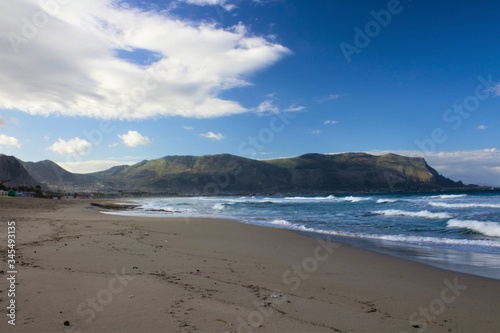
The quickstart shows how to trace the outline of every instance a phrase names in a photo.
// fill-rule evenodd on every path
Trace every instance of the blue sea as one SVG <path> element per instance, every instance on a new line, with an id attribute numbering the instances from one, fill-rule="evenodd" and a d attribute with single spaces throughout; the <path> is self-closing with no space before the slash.
<path id="1" fill-rule="evenodd" d="M 481 193 L 475 192 L 456 194 L 400 194 L 366 195 L 285 196 L 213 197 L 171 197 L 139 199 L 135 200 L 141 206 L 132 211 L 113 213 L 139 216 L 170 217 L 181 217 L 188 219 L 194 217 L 223 218 L 231 219 L 246 223 L 277 228 L 284 228 L 311 235 L 329 237 L 340 242 L 447 269 L 493 278 L 500 279 L 500 192 Z"/>

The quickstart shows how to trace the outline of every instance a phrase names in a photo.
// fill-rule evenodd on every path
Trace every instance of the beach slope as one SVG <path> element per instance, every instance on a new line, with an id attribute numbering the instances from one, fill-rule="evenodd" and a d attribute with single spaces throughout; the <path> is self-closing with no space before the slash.
<path id="1" fill-rule="evenodd" d="M 128 217 L 104 214 L 102 208 L 91 206 L 89 201 L 5 198 L 0 200 L 1 271 L 0 276 L 0 332 L 7 332 L 496 332 L 500 332 L 499 299 L 500 281 L 443 270 L 324 240 L 304 236 L 287 230 L 261 227 L 225 220 Z M 15 221 L 16 276 L 15 297 L 10 297 L 7 262 L 7 229 L 10 221 Z M 15 299 L 15 326 L 9 324 L 8 309 L 11 299 Z"/>

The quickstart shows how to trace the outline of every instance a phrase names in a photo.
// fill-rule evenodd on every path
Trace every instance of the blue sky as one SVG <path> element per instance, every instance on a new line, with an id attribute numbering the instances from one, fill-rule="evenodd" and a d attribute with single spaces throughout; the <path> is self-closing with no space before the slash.
<path id="1" fill-rule="evenodd" d="M 500 185 L 500 31 L 498 23 L 500 3 L 495 1 L 479 4 L 468 1 L 388 1 L 280 0 L 66 1 L 43 2 L 27 0 L 4 3 L 0 19 L 1 62 L 0 121 L 0 153 L 16 156 L 26 161 L 53 160 L 74 172 L 88 172 L 168 155 L 197 155 L 225 153 L 260 159 L 293 156 L 311 152 L 326 153 L 361 151 L 378 154 L 390 151 L 407 155 L 425 157 L 431 165 L 446 176 L 467 182 Z"/>

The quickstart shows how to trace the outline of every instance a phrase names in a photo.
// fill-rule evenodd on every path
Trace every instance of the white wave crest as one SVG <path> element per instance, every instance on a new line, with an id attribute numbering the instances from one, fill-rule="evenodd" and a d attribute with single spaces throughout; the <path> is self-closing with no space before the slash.
<path id="1" fill-rule="evenodd" d="M 276 225 L 282 226 L 289 227 L 293 226 L 293 224 L 285 220 L 281 219 L 276 219 L 278 220 L 273 220 L 271 223 L 271 224 Z"/>
<path id="2" fill-rule="evenodd" d="M 428 211 L 427 210 L 414 212 L 410 211 L 397 210 L 393 209 L 388 209 L 390 210 L 385 210 L 375 211 L 371 213 L 387 216 L 391 216 L 412 217 L 424 218 L 435 219 L 448 219 L 453 217 L 450 214 L 446 213 L 436 213 Z"/>
<path id="3" fill-rule="evenodd" d="M 479 203 L 453 203 L 453 204 L 441 202 L 430 202 L 429 204 L 432 206 L 436 207 L 445 208 L 500 208 L 500 204 Z"/>
<path id="4" fill-rule="evenodd" d="M 218 211 L 224 210 L 226 207 L 226 205 L 222 203 L 217 203 L 211 208 Z"/>
<path id="5" fill-rule="evenodd" d="M 468 220 L 450 219 L 447 224 L 448 227 L 461 228 L 465 228 L 489 236 L 500 237 L 500 223 L 496 222 L 482 221 L 472 220 Z"/>
<path id="6" fill-rule="evenodd" d="M 359 197 L 350 196 L 346 197 L 338 198 L 339 201 L 344 201 L 356 203 L 357 202 L 370 200 L 373 198 L 369 197 Z"/>
<path id="7" fill-rule="evenodd" d="M 326 197 L 303 197 L 299 196 L 295 197 L 285 197 L 284 200 L 289 201 L 315 202 L 320 201 L 345 202 L 354 202 L 352 203 L 369 200 L 373 199 L 370 197 L 361 197 L 351 196 L 341 197 L 337 197 L 333 195 L 330 195 Z"/>
<path id="8" fill-rule="evenodd" d="M 380 204 L 387 203 L 393 203 L 397 201 L 398 200 L 392 199 L 379 199 L 375 202 Z"/>
<path id="9" fill-rule="evenodd" d="M 431 196 L 431 198 L 448 199 L 460 198 L 467 197 L 467 194 L 460 194 L 456 195 L 441 195 Z"/>
<path id="10" fill-rule="evenodd" d="M 332 200 L 336 198 L 335 196 L 331 195 L 327 197 L 303 197 L 299 196 L 293 197 L 285 197 L 284 200 L 297 201 L 319 201 Z"/>

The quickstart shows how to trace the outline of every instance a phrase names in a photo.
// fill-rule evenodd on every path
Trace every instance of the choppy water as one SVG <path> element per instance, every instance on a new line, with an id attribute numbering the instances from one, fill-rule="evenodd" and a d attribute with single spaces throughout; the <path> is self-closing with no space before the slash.
<path id="1" fill-rule="evenodd" d="M 500 279 L 500 192 L 490 193 L 448 194 L 435 195 L 413 194 L 391 194 L 387 195 L 264 197 L 229 197 L 151 198 L 137 200 L 141 207 L 133 211 L 118 213 L 130 215 L 227 218 L 253 224 L 290 229 L 303 232 L 333 236 L 340 240 L 351 244 L 449 269 Z"/>

